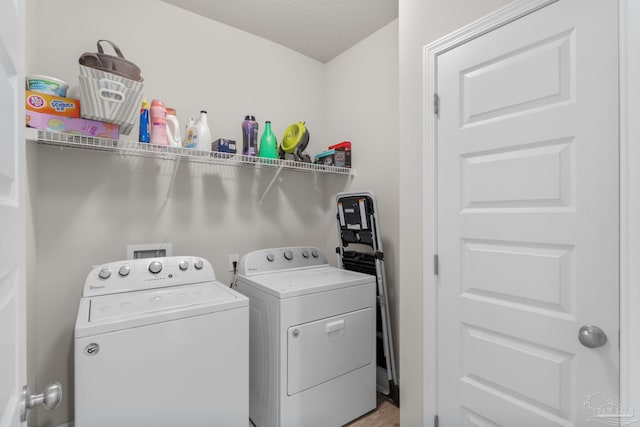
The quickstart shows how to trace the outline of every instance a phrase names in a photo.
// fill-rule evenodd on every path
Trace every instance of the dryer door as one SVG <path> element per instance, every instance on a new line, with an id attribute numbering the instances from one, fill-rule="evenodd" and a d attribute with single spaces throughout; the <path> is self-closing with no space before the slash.
<path id="1" fill-rule="evenodd" d="M 374 311 L 370 307 L 364 309 L 291 327 L 288 329 L 287 350 L 288 357 L 287 372 L 287 394 L 291 396 L 315 386 L 350 372 L 374 362 L 374 330 L 375 324 Z"/>

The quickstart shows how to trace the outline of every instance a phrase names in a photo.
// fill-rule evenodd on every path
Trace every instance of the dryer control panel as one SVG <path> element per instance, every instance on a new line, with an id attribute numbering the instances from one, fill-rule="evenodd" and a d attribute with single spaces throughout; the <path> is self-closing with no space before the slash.
<path id="1" fill-rule="evenodd" d="M 238 269 L 238 274 L 246 276 L 280 270 L 322 266 L 328 264 L 326 257 L 317 247 L 283 247 L 281 248 L 273 248 L 254 251 L 244 255 L 240 261 Z"/>
<path id="2" fill-rule="evenodd" d="M 175 256 L 169 257 L 133 259 L 107 263 L 94 267 L 87 277 L 84 288 L 83 297 L 87 297 L 160 288 L 214 281 L 215 275 L 211 264 L 204 258 L 192 256 Z"/>

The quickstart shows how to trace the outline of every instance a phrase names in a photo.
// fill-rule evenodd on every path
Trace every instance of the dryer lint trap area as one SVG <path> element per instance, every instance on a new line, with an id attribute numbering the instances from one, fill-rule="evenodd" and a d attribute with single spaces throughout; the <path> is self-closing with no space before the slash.
<path id="1" fill-rule="evenodd" d="M 399 405 L 399 388 L 396 372 L 391 323 L 389 312 L 388 295 L 385 275 L 384 260 L 381 237 L 379 231 L 378 211 L 375 196 L 369 192 L 360 193 L 338 193 L 336 197 L 337 207 L 337 221 L 340 246 L 335 249 L 338 255 L 339 266 L 344 269 L 376 276 L 377 292 L 376 335 L 377 363 L 377 376 L 376 381 L 378 391 L 386 395 Z"/>

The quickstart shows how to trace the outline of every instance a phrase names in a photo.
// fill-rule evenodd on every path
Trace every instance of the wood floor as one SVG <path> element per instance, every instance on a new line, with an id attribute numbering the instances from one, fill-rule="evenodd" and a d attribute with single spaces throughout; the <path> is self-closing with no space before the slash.
<path id="1" fill-rule="evenodd" d="M 396 427 L 400 426 L 400 412 L 399 408 L 383 395 L 378 394 L 377 404 L 377 408 L 373 411 L 348 424 L 347 427 Z"/>

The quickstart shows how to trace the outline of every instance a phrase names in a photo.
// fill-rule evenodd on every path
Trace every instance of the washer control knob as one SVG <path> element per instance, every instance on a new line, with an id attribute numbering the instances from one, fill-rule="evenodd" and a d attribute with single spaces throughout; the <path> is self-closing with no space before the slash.
<path id="1" fill-rule="evenodd" d="M 319 256 L 319 251 L 317 249 L 313 249 L 312 251 L 312 255 L 314 258 L 318 258 Z"/>
<path id="2" fill-rule="evenodd" d="M 125 277 L 129 275 L 131 271 L 129 266 L 121 266 L 119 270 L 119 274 L 121 277 Z"/>
<path id="3" fill-rule="evenodd" d="M 156 274 L 162 271 L 162 264 L 158 261 L 154 261 L 150 263 L 148 269 L 150 273 Z"/>
<path id="4" fill-rule="evenodd" d="M 273 262 L 275 258 L 273 254 L 272 253 L 268 253 L 266 257 L 268 262 Z"/>
<path id="5" fill-rule="evenodd" d="M 293 252 L 290 250 L 285 250 L 284 254 L 284 258 L 289 261 L 291 261 L 293 258 Z"/>
<path id="6" fill-rule="evenodd" d="M 309 258 L 309 253 L 306 249 L 302 251 L 302 255 L 305 259 L 308 258 Z"/>
<path id="7" fill-rule="evenodd" d="M 183 260 L 179 262 L 179 269 L 183 271 L 187 270 L 189 266 L 189 265 L 188 261 L 184 260 Z"/>
<path id="8" fill-rule="evenodd" d="M 98 276 L 102 279 L 108 279 L 111 275 L 110 269 L 104 268 L 100 270 Z"/>
<path id="9" fill-rule="evenodd" d="M 199 259 L 195 261 L 194 266 L 197 270 L 201 270 L 203 268 L 204 264 L 202 260 Z"/>

